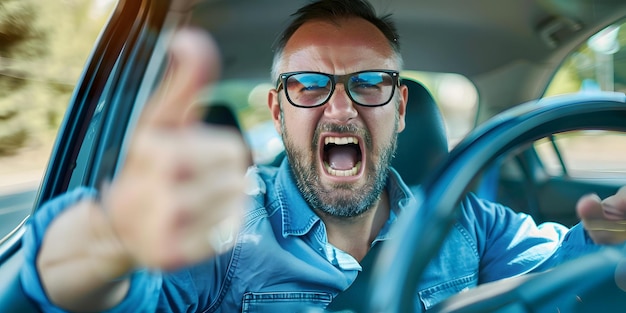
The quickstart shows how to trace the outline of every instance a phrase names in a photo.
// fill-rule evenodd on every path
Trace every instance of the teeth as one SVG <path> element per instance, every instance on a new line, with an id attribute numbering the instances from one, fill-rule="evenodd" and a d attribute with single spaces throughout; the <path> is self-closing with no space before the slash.
<path id="1" fill-rule="evenodd" d="M 344 177 L 349 176 L 353 176 L 357 174 L 359 169 L 361 165 L 361 162 L 358 162 L 352 169 L 346 170 L 336 170 L 331 168 L 329 164 L 325 163 L 326 170 L 330 175 L 335 176 Z"/>
<path id="2" fill-rule="evenodd" d="M 324 163 L 327 173 L 333 176 L 342 177 L 351 176 L 355 176 L 358 172 L 361 165 L 360 160 L 353 168 L 346 170 L 338 170 L 332 169 L 328 163 Z M 354 137 L 326 137 L 324 141 L 325 141 L 325 145 L 331 144 L 340 145 L 354 144 L 358 144 L 358 138 Z"/>
<path id="3" fill-rule="evenodd" d="M 325 144 L 333 143 L 334 144 L 339 145 L 354 144 L 358 144 L 358 139 L 355 137 L 326 137 L 325 140 Z"/>

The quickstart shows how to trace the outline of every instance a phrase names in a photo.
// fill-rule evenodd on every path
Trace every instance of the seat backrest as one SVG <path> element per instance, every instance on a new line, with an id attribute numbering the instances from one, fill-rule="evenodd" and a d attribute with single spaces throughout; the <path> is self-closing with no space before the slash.
<path id="1" fill-rule="evenodd" d="M 408 186 L 412 187 L 420 184 L 436 164 L 444 159 L 448 153 L 448 145 L 445 127 L 441 113 L 431 94 L 422 84 L 404 77 L 401 82 L 408 87 L 408 99 L 405 118 L 406 124 L 405 129 L 398 135 L 398 144 L 395 157 L 392 161 L 392 165 L 398 172 Z"/>

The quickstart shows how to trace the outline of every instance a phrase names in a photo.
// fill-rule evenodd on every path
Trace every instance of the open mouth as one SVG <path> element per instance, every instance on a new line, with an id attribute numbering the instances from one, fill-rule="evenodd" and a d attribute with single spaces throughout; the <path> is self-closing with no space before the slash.
<path id="1" fill-rule="evenodd" d="M 329 136 L 324 138 L 324 145 L 322 158 L 324 167 L 327 173 L 332 176 L 342 177 L 351 176 L 356 176 L 360 171 L 362 164 L 362 150 L 357 137 L 347 136 L 349 137 L 341 137 Z"/>

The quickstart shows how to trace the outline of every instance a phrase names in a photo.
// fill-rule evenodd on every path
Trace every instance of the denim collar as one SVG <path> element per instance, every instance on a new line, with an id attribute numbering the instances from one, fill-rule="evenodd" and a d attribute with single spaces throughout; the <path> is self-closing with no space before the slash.
<path id="1" fill-rule="evenodd" d="M 306 235 L 319 225 L 324 225 L 319 217 L 310 207 L 297 187 L 294 175 L 286 157 L 279 168 L 276 180 L 276 192 L 280 208 L 282 219 L 282 237 L 295 236 L 302 236 Z M 388 239 L 389 235 L 389 230 L 396 220 L 398 215 L 407 208 L 415 205 L 415 200 L 410 190 L 402 180 L 394 168 L 390 168 L 390 172 L 388 178 L 386 187 L 389 194 L 391 212 L 389 218 L 374 242 Z"/>

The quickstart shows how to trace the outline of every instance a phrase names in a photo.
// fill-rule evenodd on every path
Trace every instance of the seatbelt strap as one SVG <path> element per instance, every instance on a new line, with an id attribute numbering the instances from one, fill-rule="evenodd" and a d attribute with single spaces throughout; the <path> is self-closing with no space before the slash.
<path id="1" fill-rule="evenodd" d="M 368 294 L 371 283 L 374 264 L 377 257 L 384 242 L 377 242 L 368 252 L 361 262 L 362 271 L 357 276 L 354 282 L 345 290 L 336 296 L 327 308 L 327 312 L 353 312 L 358 313 L 365 312 L 369 303 L 368 299 L 364 299 L 364 296 Z"/>

